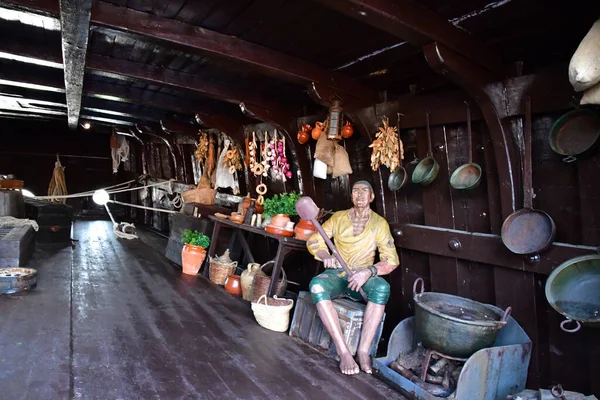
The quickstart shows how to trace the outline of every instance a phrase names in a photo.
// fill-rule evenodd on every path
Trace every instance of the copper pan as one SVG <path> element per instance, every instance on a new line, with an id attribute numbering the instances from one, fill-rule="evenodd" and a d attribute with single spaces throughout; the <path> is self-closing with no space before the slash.
<path id="1" fill-rule="evenodd" d="M 531 109 L 530 98 L 526 99 L 526 111 L 524 131 L 524 140 L 525 144 L 524 153 L 524 198 L 523 202 L 524 208 L 516 211 L 507 217 L 502 226 L 501 233 L 501 237 L 504 244 L 511 252 L 523 255 L 534 255 L 548 248 L 554 240 L 556 228 L 553 220 L 548 214 L 540 210 L 533 209 L 532 204 L 533 193 L 532 186 L 531 132 L 532 128 L 531 117 Z"/>

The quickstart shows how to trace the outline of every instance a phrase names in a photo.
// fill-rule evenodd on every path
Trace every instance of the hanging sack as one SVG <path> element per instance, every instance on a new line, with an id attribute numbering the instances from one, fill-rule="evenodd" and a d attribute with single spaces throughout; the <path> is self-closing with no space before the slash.
<path id="1" fill-rule="evenodd" d="M 600 81 L 600 20 L 597 20 L 581 42 L 570 60 L 569 69 L 569 80 L 576 92 L 582 91 L 590 88 Z"/>
<path id="2" fill-rule="evenodd" d="M 316 145 L 314 157 L 320 160 L 329 166 L 333 166 L 334 162 L 335 150 L 335 142 L 327 139 L 325 135 L 321 135 L 318 140 Z"/>
<path id="3" fill-rule="evenodd" d="M 335 178 L 346 175 L 351 174 L 353 172 L 349 161 L 349 157 L 346 151 L 342 145 L 335 144 L 335 159 L 332 173 L 332 177 Z"/>

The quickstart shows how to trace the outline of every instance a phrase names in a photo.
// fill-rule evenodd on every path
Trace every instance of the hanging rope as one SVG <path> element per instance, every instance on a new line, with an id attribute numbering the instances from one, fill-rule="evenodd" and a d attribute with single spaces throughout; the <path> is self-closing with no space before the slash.
<path id="1" fill-rule="evenodd" d="M 48 190 L 48 196 L 52 201 L 66 203 L 66 199 L 64 196 L 68 194 L 67 189 L 64 171 L 65 167 L 62 166 L 57 153 L 57 159 L 55 163 L 55 166 Z"/>
<path id="2" fill-rule="evenodd" d="M 87 197 L 91 197 L 96 190 L 92 191 L 89 191 L 68 195 L 67 194 L 63 195 L 36 196 L 33 198 L 40 199 L 59 199 Z M 130 191 L 140 190 L 151 187 L 169 184 L 170 181 L 175 181 L 172 178 L 171 180 L 143 186 L 131 188 L 124 189 L 112 190 L 106 191 L 110 194 L 120 193 Z M 97 189 L 98 190 L 102 189 Z"/>

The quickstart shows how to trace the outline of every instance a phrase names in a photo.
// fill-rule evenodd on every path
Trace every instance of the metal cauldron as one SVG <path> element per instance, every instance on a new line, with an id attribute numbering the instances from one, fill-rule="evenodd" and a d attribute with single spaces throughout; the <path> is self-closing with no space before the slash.
<path id="1" fill-rule="evenodd" d="M 559 325 L 566 332 L 577 332 L 581 327 L 581 323 L 593 327 L 600 327 L 600 255 L 593 254 L 569 259 L 557 267 L 549 276 L 546 282 L 545 291 L 546 297 L 550 305 L 558 312 L 568 318 Z M 572 322 L 576 323 L 573 328 L 567 328 L 567 325 Z"/>
<path id="2" fill-rule="evenodd" d="M 453 357 L 467 358 L 477 351 L 494 345 L 497 331 L 505 326 L 511 311 L 510 306 L 506 309 L 503 315 L 493 308 L 473 300 L 453 295 L 433 292 L 424 292 L 424 283 L 422 278 L 416 278 L 413 287 L 413 292 L 415 307 L 415 328 L 418 339 L 425 347 Z M 416 291 L 420 283 L 420 292 Z"/>

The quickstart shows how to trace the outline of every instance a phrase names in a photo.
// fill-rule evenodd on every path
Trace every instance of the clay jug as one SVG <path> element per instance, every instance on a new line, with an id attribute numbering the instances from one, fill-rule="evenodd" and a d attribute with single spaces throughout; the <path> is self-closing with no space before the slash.
<path id="1" fill-rule="evenodd" d="M 242 292 L 242 290 L 240 282 L 240 276 L 238 275 L 229 275 L 226 280 L 224 287 L 227 292 L 234 295 L 240 295 Z"/>
<path id="2" fill-rule="evenodd" d="M 182 250 L 182 269 L 184 274 L 193 275 L 197 275 L 198 272 L 206 256 L 206 251 L 203 247 L 185 244 Z"/>
<path id="3" fill-rule="evenodd" d="M 316 232 L 316 228 L 312 222 L 307 220 L 301 219 L 296 225 L 294 230 L 295 234 L 295 238 L 301 240 L 306 240 Z"/>
<path id="4" fill-rule="evenodd" d="M 271 222 L 271 226 L 276 227 L 283 229 L 285 229 L 287 225 L 290 220 L 289 215 L 285 214 L 277 214 L 272 217 Z"/>
<path id="5" fill-rule="evenodd" d="M 243 271 L 241 275 L 241 281 L 242 295 L 243 299 L 247 301 L 251 301 L 253 293 L 252 293 L 254 277 L 257 271 L 260 267 L 260 263 L 249 263 L 246 270 Z"/>

